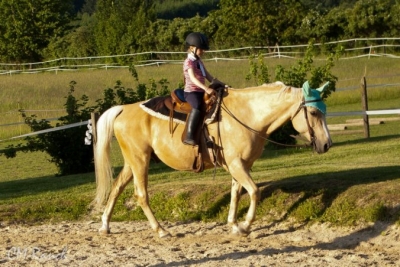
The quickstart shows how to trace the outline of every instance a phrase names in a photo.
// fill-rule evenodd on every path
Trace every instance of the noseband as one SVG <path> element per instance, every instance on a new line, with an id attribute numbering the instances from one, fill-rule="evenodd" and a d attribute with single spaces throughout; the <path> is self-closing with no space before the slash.
<path id="1" fill-rule="evenodd" d="M 315 150 L 316 143 L 315 142 L 316 140 L 315 133 L 309 122 L 307 110 L 307 106 L 306 105 L 307 103 L 318 102 L 322 101 L 322 99 L 309 100 L 305 101 L 304 98 L 303 99 L 299 106 L 297 110 L 292 117 L 291 120 L 293 120 L 296 115 L 302 110 L 304 111 L 304 116 L 307 124 L 308 130 L 310 136 L 311 142 L 310 140 L 310 145 L 312 145 Z"/>

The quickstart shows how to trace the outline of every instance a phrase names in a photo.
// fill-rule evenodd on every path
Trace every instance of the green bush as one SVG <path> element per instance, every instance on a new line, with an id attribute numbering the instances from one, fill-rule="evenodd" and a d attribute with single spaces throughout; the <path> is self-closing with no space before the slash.
<path id="1" fill-rule="evenodd" d="M 332 74 L 331 70 L 334 66 L 334 61 L 341 55 L 342 51 L 341 47 L 334 53 L 330 54 L 327 59 L 325 65 L 319 66 L 315 66 L 313 59 L 316 53 L 313 42 L 311 41 L 308 46 L 304 58 L 297 61 L 297 63 L 287 70 L 279 64 L 276 69 L 276 80 L 281 81 L 288 85 L 296 87 L 301 87 L 308 79 L 312 88 L 318 88 L 323 83 L 329 81 L 330 83 L 328 90 L 322 94 L 322 98 L 324 99 L 328 97 L 335 89 L 336 82 L 338 78 Z M 255 62 L 255 55 L 249 57 L 250 65 L 250 70 L 246 78 L 248 80 L 254 79 L 257 84 L 268 83 L 270 80 L 268 69 L 264 62 L 262 55 L 260 54 L 257 58 L 257 62 Z M 295 144 L 297 141 L 290 136 L 298 134 L 293 127 L 291 122 L 288 122 L 270 135 L 271 142 L 273 146 L 277 146 L 274 142 L 282 144 L 291 145 Z"/>
<path id="2" fill-rule="evenodd" d="M 79 126 L 68 129 L 39 134 L 33 137 L 29 136 L 25 138 L 25 143 L 21 143 L 16 146 L 8 146 L 5 153 L 7 157 L 15 157 L 17 151 L 29 152 L 38 151 L 45 151 L 51 157 L 50 161 L 56 165 L 59 171 L 59 175 L 73 174 L 93 171 L 94 167 L 93 162 L 93 151 L 91 147 L 84 145 L 83 140 L 87 127 L 85 126 Z M 66 102 L 64 106 L 68 115 L 59 118 L 59 122 L 56 123 L 55 127 L 63 126 L 87 120 L 90 118 L 90 114 L 94 108 L 87 107 L 88 97 L 83 95 L 79 101 L 74 95 L 74 87 L 77 82 L 70 81 L 70 89 L 66 98 Z M 25 122 L 31 129 L 34 132 L 53 128 L 49 121 L 44 119 L 40 120 L 34 115 L 27 117 L 25 113 L 21 113 Z"/>

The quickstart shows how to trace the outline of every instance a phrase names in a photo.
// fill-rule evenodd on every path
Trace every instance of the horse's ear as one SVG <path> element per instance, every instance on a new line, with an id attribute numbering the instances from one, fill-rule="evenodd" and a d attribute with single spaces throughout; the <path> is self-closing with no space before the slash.
<path id="1" fill-rule="evenodd" d="M 325 91 L 328 87 L 330 82 L 329 81 L 322 86 L 316 89 L 320 94 Z"/>
<path id="2" fill-rule="evenodd" d="M 303 84 L 302 88 L 303 94 L 306 96 L 310 96 L 312 95 L 310 85 L 309 87 L 309 82 L 307 81 Z"/>

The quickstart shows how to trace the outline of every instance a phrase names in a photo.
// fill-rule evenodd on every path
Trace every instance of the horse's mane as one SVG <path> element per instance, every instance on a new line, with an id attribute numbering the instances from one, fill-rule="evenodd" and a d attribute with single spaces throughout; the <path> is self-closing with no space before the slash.
<path id="1" fill-rule="evenodd" d="M 289 95 L 292 99 L 297 100 L 301 100 L 303 96 L 301 88 L 298 88 L 289 86 L 285 86 L 280 90 L 279 94 L 278 99 L 284 96 Z"/>
<path id="2" fill-rule="evenodd" d="M 285 85 L 283 82 L 277 81 L 278 82 L 270 83 L 264 83 L 263 85 L 251 87 L 241 88 L 243 89 L 233 88 L 228 89 L 231 90 L 237 91 L 258 90 L 262 90 L 263 92 L 270 93 L 274 93 L 278 92 L 278 99 L 285 97 L 289 97 L 293 100 L 301 100 L 303 96 L 301 88 L 298 88 Z"/>
<path id="3" fill-rule="evenodd" d="M 231 88 L 231 89 L 236 90 L 255 90 L 259 89 L 264 90 L 276 90 L 280 87 L 285 86 L 283 82 L 277 81 L 278 82 L 270 83 L 265 83 L 261 85 L 257 86 L 253 86 L 240 89 Z"/>

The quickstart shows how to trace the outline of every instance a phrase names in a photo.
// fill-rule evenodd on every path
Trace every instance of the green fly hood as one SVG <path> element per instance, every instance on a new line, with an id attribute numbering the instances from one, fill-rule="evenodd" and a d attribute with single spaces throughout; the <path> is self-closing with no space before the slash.
<path id="1" fill-rule="evenodd" d="M 313 107 L 318 109 L 319 110 L 324 114 L 326 114 L 326 106 L 322 99 L 320 95 L 322 92 L 328 88 L 329 82 L 325 83 L 324 85 L 319 88 L 315 89 L 310 88 L 308 81 L 307 81 L 303 84 L 302 88 L 305 101 L 305 106 Z"/>

